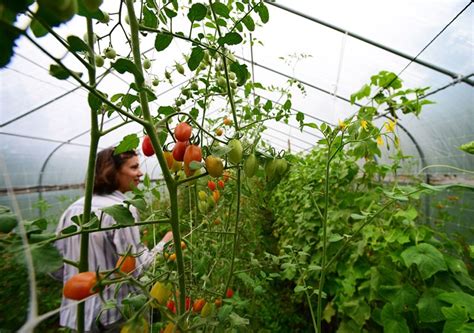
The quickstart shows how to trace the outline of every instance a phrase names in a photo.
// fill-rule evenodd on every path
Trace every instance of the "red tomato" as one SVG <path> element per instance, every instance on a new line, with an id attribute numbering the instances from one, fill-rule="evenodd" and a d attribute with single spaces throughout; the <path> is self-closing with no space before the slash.
<path id="1" fill-rule="evenodd" d="M 226 297 L 228 298 L 232 298 L 232 297 L 234 293 L 232 289 L 230 288 L 228 288 L 226 292 Z"/>
<path id="2" fill-rule="evenodd" d="M 185 142 L 177 141 L 173 149 L 173 158 L 177 161 L 178 161 L 182 162 L 184 159 L 185 152 L 189 142 Z"/>
<path id="3" fill-rule="evenodd" d="M 224 189 L 224 181 L 223 180 L 219 180 L 217 184 L 221 189 Z"/>
<path id="4" fill-rule="evenodd" d="M 154 155 L 154 150 L 151 143 L 149 136 L 146 135 L 143 140 L 142 145 L 142 150 L 144 155 L 149 157 L 150 156 Z"/>
<path id="5" fill-rule="evenodd" d="M 184 142 L 189 140 L 191 136 L 192 132 L 192 128 L 189 124 L 185 122 L 180 122 L 176 127 L 174 131 L 174 133 L 176 140 Z"/>
<path id="6" fill-rule="evenodd" d="M 176 312 L 175 302 L 172 300 L 168 300 L 167 304 L 166 305 L 169 310 L 173 313 L 177 313 Z"/>
<path id="7" fill-rule="evenodd" d="M 216 183 L 214 181 L 210 180 L 209 180 L 207 185 L 208 185 L 209 190 L 214 191 L 216 188 Z"/>
<path id="8" fill-rule="evenodd" d="M 191 299 L 188 295 L 185 300 L 185 308 L 187 312 L 190 309 L 191 305 Z"/>
<path id="9" fill-rule="evenodd" d="M 93 289 L 97 281 L 97 277 L 95 272 L 84 272 L 73 275 L 65 284 L 63 290 L 64 297 L 75 300 L 81 300 L 90 296 L 96 293 Z"/>
<path id="10" fill-rule="evenodd" d="M 199 146 L 195 145 L 189 145 L 186 149 L 184 156 L 184 170 L 186 174 L 188 177 L 194 174 L 195 170 L 190 170 L 189 166 L 192 161 L 201 162 L 202 158 L 202 154 L 201 149 Z"/>

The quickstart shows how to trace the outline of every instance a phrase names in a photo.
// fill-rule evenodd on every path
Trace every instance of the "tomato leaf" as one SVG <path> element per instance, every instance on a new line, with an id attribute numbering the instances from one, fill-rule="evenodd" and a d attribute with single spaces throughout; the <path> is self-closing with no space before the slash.
<path id="1" fill-rule="evenodd" d="M 218 39 L 218 44 L 222 46 L 222 45 L 226 44 L 231 45 L 235 45 L 240 44 L 243 40 L 242 36 L 239 33 L 235 32 L 230 32 Z"/>
<path id="2" fill-rule="evenodd" d="M 133 74 L 138 82 L 143 82 L 144 80 L 143 76 L 135 65 L 131 60 L 123 58 L 119 58 L 116 62 L 112 63 L 112 67 L 118 72 L 122 74 L 126 72 Z"/>
<path id="3" fill-rule="evenodd" d="M 157 33 L 155 40 L 154 46 L 157 51 L 162 51 L 166 49 L 171 43 L 173 39 L 173 37 L 171 34 L 165 33 L 159 32 L 161 33 Z"/>
<path id="4" fill-rule="evenodd" d="M 255 24 L 251 16 L 249 15 L 247 15 L 242 21 L 249 31 L 254 31 L 255 29 Z"/>
<path id="5" fill-rule="evenodd" d="M 198 67 L 203 59 L 205 54 L 203 49 L 201 47 L 197 46 L 195 47 L 193 47 L 190 57 L 187 63 L 190 70 L 193 71 Z"/>
<path id="6" fill-rule="evenodd" d="M 164 9 L 166 16 L 170 17 L 168 18 L 173 18 L 177 16 L 177 13 L 174 11 L 168 8 L 164 7 L 163 9 Z"/>
<path id="7" fill-rule="evenodd" d="M 207 13 L 207 8 L 205 5 L 198 3 L 192 5 L 187 15 L 188 19 L 192 22 L 196 21 L 200 21 L 204 19 Z"/>
<path id="8" fill-rule="evenodd" d="M 62 229 L 60 233 L 64 235 L 70 234 L 76 232 L 78 229 L 79 228 L 75 225 L 71 225 L 67 227 L 63 229 Z"/>
<path id="9" fill-rule="evenodd" d="M 60 80 L 64 80 L 70 77 L 70 72 L 65 69 L 61 66 L 55 64 L 51 64 L 49 70 L 49 74 L 56 78 Z M 82 73 L 76 72 L 71 72 L 73 73 L 80 77 L 81 75 L 82 77 Z"/>
<path id="10" fill-rule="evenodd" d="M 167 116 L 173 113 L 174 112 L 174 108 L 170 106 L 160 106 L 158 109 L 158 114 Z"/>
<path id="11" fill-rule="evenodd" d="M 262 1 L 258 6 L 255 7 L 255 9 L 258 13 L 260 18 L 263 23 L 267 23 L 269 20 L 269 13 L 268 9 Z"/>
<path id="12" fill-rule="evenodd" d="M 132 225 L 136 222 L 135 221 L 133 216 L 128 208 L 122 205 L 118 204 L 119 205 L 115 205 L 103 208 L 101 210 L 112 217 L 119 225 Z"/>
<path id="13" fill-rule="evenodd" d="M 157 15 L 146 6 L 143 6 L 143 25 L 147 27 L 154 28 L 156 28 L 158 24 Z"/>
<path id="14" fill-rule="evenodd" d="M 100 21 L 104 19 L 104 15 L 102 11 L 99 9 L 94 10 L 96 11 L 89 11 L 85 6 L 83 3 L 83 1 L 77 1 L 78 5 L 78 12 L 77 14 L 81 16 L 90 18 L 95 19 Z"/>
<path id="15" fill-rule="evenodd" d="M 115 155 L 128 151 L 136 149 L 139 145 L 140 141 L 137 135 L 138 134 L 133 133 L 124 137 L 117 147 L 115 148 L 114 153 Z"/>
<path id="16" fill-rule="evenodd" d="M 69 49 L 74 52 L 87 52 L 89 49 L 88 45 L 80 38 L 76 36 L 72 35 L 71 35 L 67 37 L 67 41 L 70 47 Z"/>
<path id="17" fill-rule="evenodd" d="M 205 165 L 201 162 L 193 161 L 191 161 L 189 165 L 189 169 L 192 170 L 197 170 L 204 166 Z"/>
<path id="18" fill-rule="evenodd" d="M 213 3 L 212 4 L 212 8 L 217 15 L 222 16 L 226 18 L 229 18 L 230 11 L 228 7 L 224 4 L 219 2 L 215 2 Z"/>
<path id="19" fill-rule="evenodd" d="M 142 198 L 138 197 L 136 198 L 123 201 L 128 204 L 132 205 L 138 209 L 144 211 L 142 210 L 146 210 L 147 206 L 146 201 Z"/>
<path id="20" fill-rule="evenodd" d="M 248 70 L 246 65 L 242 65 L 237 62 L 233 62 L 230 66 L 230 70 L 236 74 L 237 79 L 237 83 L 240 87 L 241 86 L 246 82 L 250 74 Z"/>

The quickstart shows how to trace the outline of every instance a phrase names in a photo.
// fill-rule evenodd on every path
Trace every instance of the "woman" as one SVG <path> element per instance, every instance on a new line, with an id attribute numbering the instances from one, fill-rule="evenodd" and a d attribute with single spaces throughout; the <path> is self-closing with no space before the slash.
<path id="1" fill-rule="evenodd" d="M 138 156 L 134 150 L 115 155 L 112 147 L 98 153 L 97 158 L 92 203 L 92 211 L 100 218 L 102 214 L 101 227 L 107 227 L 116 224 L 112 217 L 102 213 L 101 209 L 107 207 L 123 203 L 126 198 L 124 194 L 138 185 L 140 178 L 143 174 L 140 169 Z M 130 254 L 142 254 L 136 257 L 136 265 L 137 269 L 134 275 L 138 275 L 142 268 L 150 264 L 156 254 L 162 252 L 164 244 L 172 239 L 172 233 L 168 232 L 163 238 L 152 250 L 148 250 L 140 241 L 139 229 L 136 225 L 130 227 L 117 229 L 89 234 L 89 254 L 88 271 L 95 271 L 111 270 L 115 267 L 120 255 L 126 253 L 131 246 Z M 85 301 L 85 330 L 90 332 L 113 331 L 118 327 L 121 320 L 119 311 L 115 308 L 101 312 L 101 300 L 97 294 Z M 56 241 L 56 246 L 65 259 L 78 262 L 80 255 L 80 236 L 74 236 Z M 84 206 L 84 198 L 81 198 L 70 206 L 61 217 L 57 229 L 57 233 L 69 226 L 74 224 L 73 217 L 83 214 Z M 77 306 L 69 306 L 73 301 L 63 298 L 59 324 L 76 330 L 76 320 Z M 114 297 L 116 285 L 105 289 L 103 293 L 105 300 L 116 298 L 118 304 L 134 289 L 124 283 Z M 63 283 L 79 272 L 77 268 L 66 263 L 63 267 Z M 135 207 L 130 207 L 131 212 L 136 221 L 139 221 L 138 213 Z M 100 313 L 100 320 L 95 321 Z"/>

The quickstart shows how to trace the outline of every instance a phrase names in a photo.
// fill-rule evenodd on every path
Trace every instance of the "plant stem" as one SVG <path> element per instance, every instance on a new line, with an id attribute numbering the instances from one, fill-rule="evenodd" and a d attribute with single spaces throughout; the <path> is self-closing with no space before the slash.
<path id="1" fill-rule="evenodd" d="M 231 260 L 231 265 L 229 271 L 229 273 L 224 291 L 224 298 L 226 291 L 229 287 L 233 276 L 234 267 L 235 263 L 235 257 L 237 249 L 239 233 L 240 206 L 241 188 L 241 168 L 237 168 L 237 199 L 236 213 L 235 211 L 236 217 L 234 233 L 233 246 Z"/>
<path id="2" fill-rule="evenodd" d="M 136 76 L 136 83 L 139 89 L 140 102 L 142 109 L 143 117 L 145 121 L 144 128 L 149 136 L 157 158 L 159 163 L 169 192 L 170 198 L 171 217 L 170 219 L 176 256 L 176 261 L 177 265 L 179 290 L 178 315 L 185 313 L 185 295 L 186 291 L 185 284 L 183 253 L 180 245 L 181 241 L 180 237 L 178 204 L 177 185 L 168 169 L 158 137 L 153 125 L 153 120 L 151 116 L 145 87 L 144 80 L 138 80 Z M 126 0 L 126 4 L 129 16 L 130 22 L 131 41 L 133 57 L 134 62 L 139 72 L 143 75 L 143 71 L 141 62 L 140 43 L 138 33 L 138 23 L 133 5 L 133 0 Z"/>
<path id="3" fill-rule="evenodd" d="M 89 222 L 91 217 L 92 200 L 93 192 L 93 187 L 95 175 L 95 170 L 96 158 L 100 136 L 100 132 L 98 123 L 97 112 L 91 108 L 90 111 L 91 126 L 90 137 L 90 146 L 86 180 L 85 189 L 84 207 L 82 223 L 85 224 Z M 96 83 L 96 77 L 94 54 L 93 47 L 94 43 L 93 38 L 93 28 L 92 19 L 87 18 L 87 33 L 89 48 L 88 58 L 90 66 L 88 69 L 89 83 L 92 88 Z M 80 238 L 80 257 L 78 266 L 79 272 L 85 272 L 89 270 L 88 263 L 89 233 L 81 233 Z M 84 332 L 85 304 L 84 302 L 78 304 L 77 311 L 77 329 L 79 333 Z"/>
<path id="4" fill-rule="evenodd" d="M 321 333 L 322 331 L 321 327 L 322 309 L 322 296 L 324 285 L 326 272 L 327 248 L 327 221 L 328 217 L 329 197 L 329 184 L 330 166 L 331 158 L 330 154 L 331 148 L 331 143 L 328 139 L 328 146 L 325 175 L 325 194 L 324 192 L 325 200 L 325 206 L 322 223 L 323 225 L 323 252 L 321 269 L 320 280 L 318 291 L 317 314 L 317 332 Z"/>

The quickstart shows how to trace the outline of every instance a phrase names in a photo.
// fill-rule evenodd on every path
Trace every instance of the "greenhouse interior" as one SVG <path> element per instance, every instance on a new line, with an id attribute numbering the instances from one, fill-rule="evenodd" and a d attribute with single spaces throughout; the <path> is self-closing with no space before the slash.
<path id="1" fill-rule="evenodd" d="M 13 332 L 349 332 L 474 332 L 474 7 L 471 0 L 365 1 L 211 0 L 203 2 L 170 0 L 0 0 L 0 227 L 1 271 L 0 333 Z"/>

